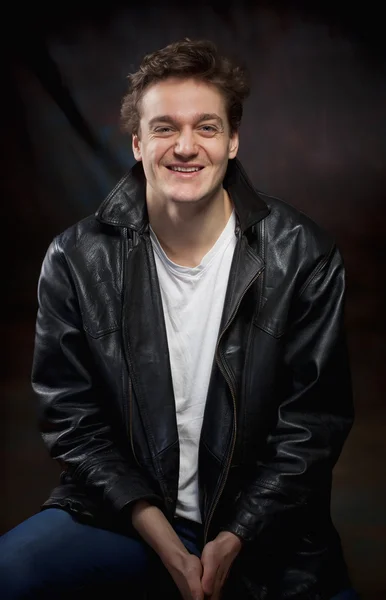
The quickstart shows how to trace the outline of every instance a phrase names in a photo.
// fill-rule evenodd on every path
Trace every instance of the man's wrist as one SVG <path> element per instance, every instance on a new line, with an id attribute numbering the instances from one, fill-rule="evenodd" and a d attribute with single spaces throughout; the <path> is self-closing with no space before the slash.
<path id="1" fill-rule="evenodd" d="M 216 539 L 219 543 L 226 545 L 231 551 L 238 553 L 241 549 L 243 545 L 243 541 L 237 535 L 232 532 L 226 530 L 222 530 L 218 535 Z"/>
<path id="2" fill-rule="evenodd" d="M 186 548 L 182 544 L 180 545 L 172 542 L 163 546 L 159 550 L 158 554 L 161 561 L 168 570 L 172 568 L 179 570 L 182 570 L 182 568 L 186 559 L 190 554 Z"/>
<path id="3" fill-rule="evenodd" d="M 165 516 L 159 508 L 150 504 L 145 500 L 139 500 L 134 503 L 132 511 L 132 524 L 139 534 L 152 548 L 157 553 L 164 565 L 168 567 L 180 568 L 184 565 L 184 560 L 189 553 Z"/>

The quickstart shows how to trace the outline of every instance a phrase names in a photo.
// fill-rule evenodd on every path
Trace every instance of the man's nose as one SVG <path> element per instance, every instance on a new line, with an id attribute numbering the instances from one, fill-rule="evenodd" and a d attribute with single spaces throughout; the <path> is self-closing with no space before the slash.
<path id="1" fill-rule="evenodd" d="M 190 130 L 184 130 L 186 131 L 181 131 L 180 135 L 179 135 L 175 145 L 175 153 L 179 155 L 184 157 L 191 156 L 197 154 L 197 148 L 194 136 L 194 133 Z"/>

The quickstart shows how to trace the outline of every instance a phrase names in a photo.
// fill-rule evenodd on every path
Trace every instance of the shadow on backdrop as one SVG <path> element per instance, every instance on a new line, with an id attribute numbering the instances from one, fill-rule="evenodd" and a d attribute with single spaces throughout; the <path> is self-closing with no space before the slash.
<path id="1" fill-rule="evenodd" d="M 386 553 L 386 484 L 383 476 L 386 453 L 384 360 L 385 356 L 386 172 L 386 98 L 385 49 L 382 43 L 381 20 L 370 3 L 361 12 L 332 10 L 327 3 L 288 3 L 227 2 L 197 2 L 182 9 L 177 5 L 167 8 L 145 2 L 135 8 L 128 3 L 111 3 L 92 12 L 50 9 L 11 16 L 2 23 L 11 35 L 5 48 L 4 93 L 1 129 L 3 145 L 3 219 L 6 244 L 3 253 L 3 339 L 1 423 L 2 455 L 1 533 L 35 512 L 56 482 L 59 471 L 47 455 L 36 429 L 36 407 L 29 381 L 33 347 L 37 279 L 45 250 L 56 233 L 92 212 L 133 162 L 130 140 L 119 131 L 120 100 L 126 89 L 126 74 L 135 69 L 142 55 L 181 37 L 209 38 L 247 63 L 252 75 L 253 92 L 246 104 L 241 134 L 240 157 L 257 188 L 283 198 L 315 219 L 335 236 L 345 259 L 348 274 L 347 325 L 352 363 L 357 420 L 334 473 L 333 516 L 342 537 L 353 579 L 364 600 L 386 598 L 386 581 L 383 564 Z"/>

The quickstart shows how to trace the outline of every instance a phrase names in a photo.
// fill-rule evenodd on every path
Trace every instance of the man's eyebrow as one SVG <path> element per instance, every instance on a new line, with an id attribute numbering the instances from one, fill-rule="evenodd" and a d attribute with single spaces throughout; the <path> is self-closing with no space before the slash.
<path id="1" fill-rule="evenodd" d="M 219 115 L 218 115 L 215 113 L 203 113 L 198 116 L 198 122 L 213 120 L 217 121 L 222 128 L 223 126 L 223 122 Z"/>
<path id="2" fill-rule="evenodd" d="M 156 123 L 175 123 L 175 121 L 173 118 L 173 117 L 166 115 L 160 115 L 151 119 L 148 124 L 150 126 L 154 125 Z"/>
<path id="3" fill-rule="evenodd" d="M 149 127 L 153 126 L 157 123 L 165 123 L 177 125 L 179 121 L 170 115 L 160 115 L 152 118 L 149 122 Z M 202 113 L 197 115 L 195 119 L 196 123 L 213 120 L 217 121 L 220 127 L 224 127 L 222 119 L 215 113 Z"/>

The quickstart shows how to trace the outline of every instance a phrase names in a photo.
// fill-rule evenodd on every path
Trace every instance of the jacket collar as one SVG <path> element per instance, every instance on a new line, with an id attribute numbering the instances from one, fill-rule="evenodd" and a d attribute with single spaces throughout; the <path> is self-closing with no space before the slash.
<path id="1" fill-rule="evenodd" d="M 148 226 L 148 219 L 146 201 L 146 181 L 141 162 L 137 164 L 118 183 L 104 201 L 96 213 L 97 219 L 103 223 L 120 227 L 127 227 L 140 233 Z M 253 225 L 267 216 L 270 211 L 266 204 L 254 189 L 238 159 L 233 159 L 228 161 L 228 166 L 224 181 L 224 186 L 227 190 L 234 204 L 240 227 L 243 233 Z"/>

